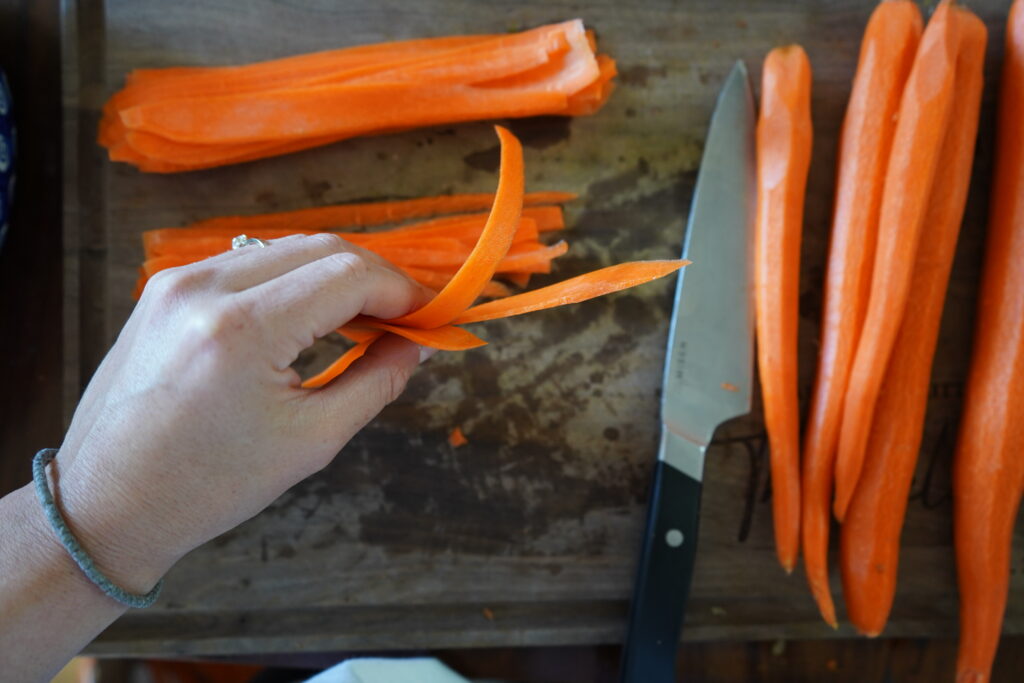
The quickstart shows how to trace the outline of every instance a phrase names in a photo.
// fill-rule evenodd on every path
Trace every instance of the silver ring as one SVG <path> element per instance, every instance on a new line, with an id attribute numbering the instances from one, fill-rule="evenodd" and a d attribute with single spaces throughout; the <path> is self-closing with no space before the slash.
<path id="1" fill-rule="evenodd" d="M 231 242 L 231 249 L 233 250 L 248 246 L 254 246 L 265 247 L 269 245 L 269 242 L 256 238 L 249 238 L 244 233 L 233 238 Z"/>

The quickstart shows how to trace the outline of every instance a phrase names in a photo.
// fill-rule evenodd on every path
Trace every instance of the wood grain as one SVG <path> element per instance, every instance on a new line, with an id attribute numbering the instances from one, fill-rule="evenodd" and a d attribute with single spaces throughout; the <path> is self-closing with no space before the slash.
<path id="1" fill-rule="evenodd" d="M 321 473 L 291 490 L 263 514 L 189 555 L 169 574 L 164 596 L 153 609 L 127 615 L 90 647 L 96 653 L 183 654 L 614 643 L 621 640 L 644 510 L 645 489 L 657 440 L 659 387 L 672 284 L 663 282 L 561 311 L 490 323 L 475 328 L 492 344 L 469 353 L 437 355 L 414 379 L 408 391 Z M 870 2 L 614 2 L 425 0 L 414 5 L 385 2 L 182 2 L 67 2 L 64 71 L 65 150 L 66 336 L 69 409 L 130 311 L 142 230 L 228 213 L 252 213 L 362 199 L 493 189 L 497 142 L 488 124 L 461 125 L 351 141 L 277 159 L 181 175 L 153 177 L 105 160 L 93 141 L 99 108 L 132 67 L 244 62 L 345 45 L 449 33 L 500 32 L 581 15 L 620 65 L 619 88 L 605 109 L 593 118 L 510 121 L 526 147 L 527 187 L 580 192 L 568 211 L 572 249 L 550 281 L 617 261 L 677 255 L 706 127 L 719 85 L 736 59 L 745 59 L 757 79 L 762 56 L 776 43 L 801 41 L 814 65 L 815 146 L 805 223 L 801 312 L 801 376 L 805 397 L 812 376 L 838 130 Z M 819 620 L 800 569 L 788 579 L 774 561 L 763 432 L 757 413 L 723 428 L 708 460 L 699 559 L 684 638 L 691 640 L 821 638 L 853 634 L 847 625 L 836 634 Z M 950 538 L 949 464 L 967 360 L 983 233 L 996 67 L 1001 49 L 1003 2 L 971 3 L 991 28 L 988 80 L 976 172 L 938 352 L 924 451 L 907 520 L 899 590 L 887 636 L 952 636 L 955 632 L 956 599 Z M 1005 632 L 1024 633 L 1024 578 L 1015 570 Z M 325 365 L 337 348 L 327 341 L 299 359 L 304 372 Z M 471 442 L 458 450 L 446 445 L 447 432 L 460 424 Z M 1018 542 L 1013 565 L 1020 568 L 1024 547 Z"/>

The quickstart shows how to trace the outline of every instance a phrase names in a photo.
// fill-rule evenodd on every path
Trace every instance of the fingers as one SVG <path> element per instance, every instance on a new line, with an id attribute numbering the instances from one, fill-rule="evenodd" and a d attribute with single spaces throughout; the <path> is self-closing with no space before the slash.
<path id="1" fill-rule="evenodd" d="M 325 255 L 270 280 L 235 295 L 243 308 L 259 325 L 261 338 L 270 342 L 275 366 L 282 369 L 294 361 L 300 351 L 309 346 L 315 338 L 326 335 L 360 314 L 385 319 L 401 316 L 422 306 L 433 294 L 403 274 L 381 265 L 374 259 L 353 251 L 340 251 Z"/>
<path id="2" fill-rule="evenodd" d="M 358 360 L 340 377 L 323 389 L 308 392 L 300 401 L 300 414 L 311 420 L 308 429 L 330 431 L 321 437 L 335 443 L 334 454 L 388 404 L 397 398 L 404 390 L 409 379 L 421 360 L 421 347 L 408 341 L 390 334 L 383 337 L 369 348 L 363 357 Z"/>
<path id="3" fill-rule="evenodd" d="M 219 284 L 233 291 L 241 291 L 265 283 L 314 261 L 336 253 L 356 253 L 382 266 L 393 267 L 376 254 L 349 243 L 336 235 L 327 233 L 312 235 L 293 235 L 269 241 L 266 247 L 250 246 L 234 249 L 196 263 L 187 267 L 215 272 Z"/>

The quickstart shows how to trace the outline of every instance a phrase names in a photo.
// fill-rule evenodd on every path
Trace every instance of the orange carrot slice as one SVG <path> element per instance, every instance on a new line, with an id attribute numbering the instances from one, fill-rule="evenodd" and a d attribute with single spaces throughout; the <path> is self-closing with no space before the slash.
<path id="1" fill-rule="evenodd" d="M 316 375 L 305 380 L 301 386 L 305 388 L 320 388 L 345 371 L 351 364 L 364 355 L 371 345 L 384 333 L 380 332 L 359 342 L 340 357 L 326 369 Z"/>
<path id="2" fill-rule="evenodd" d="M 364 316 L 358 316 L 341 329 L 347 330 L 354 329 L 375 329 L 392 333 L 419 344 L 442 350 L 452 351 L 465 350 L 482 346 L 487 343 L 472 333 L 454 325 L 447 325 L 427 330 L 391 324 L 387 322 Z"/>
<path id="3" fill-rule="evenodd" d="M 623 263 L 593 271 L 556 284 L 468 308 L 454 319 L 454 324 L 464 324 L 509 317 L 560 306 L 577 303 L 649 282 L 676 271 L 690 262 L 681 260 L 645 261 Z"/>
<path id="4" fill-rule="evenodd" d="M 185 228 L 167 228 L 148 231 L 145 235 L 146 239 L 152 239 L 167 231 L 191 229 L 217 230 L 229 237 L 242 233 L 248 234 L 259 228 L 289 228 L 296 231 L 311 230 L 327 230 L 359 226 L 373 226 L 420 218 L 450 214 L 461 214 L 490 208 L 495 198 L 493 193 L 449 195 L 412 199 L 337 205 L 250 216 L 226 216 L 199 221 Z M 564 226 L 560 207 L 541 206 L 573 201 L 578 196 L 573 193 L 548 191 L 527 193 L 523 197 L 524 206 L 543 209 L 539 211 L 524 209 L 523 215 L 537 220 L 539 230 L 557 229 Z M 410 229 L 414 226 L 403 226 L 392 231 L 396 233 Z"/>
<path id="5" fill-rule="evenodd" d="M 501 146 L 501 157 L 499 171 L 499 182 L 490 216 L 476 246 L 448 285 L 433 299 L 420 309 L 389 322 L 409 327 L 434 328 L 450 323 L 478 297 L 511 245 L 522 207 L 524 177 L 522 151 L 519 141 L 505 128 L 496 126 Z"/>

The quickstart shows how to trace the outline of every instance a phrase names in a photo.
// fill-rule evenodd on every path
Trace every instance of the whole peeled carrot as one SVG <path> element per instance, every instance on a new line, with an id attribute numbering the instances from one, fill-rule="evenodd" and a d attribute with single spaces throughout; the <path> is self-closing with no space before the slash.
<path id="1" fill-rule="evenodd" d="M 841 563 L 844 595 L 849 619 L 859 631 L 873 637 L 883 631 L 895 596 L 901 532 L 922 438 L 933 356 L 938 338 L 944 300 L 968 192 L 980 110 L 987 31 L 982 21 L 965 9 L 955 8 L 954 19 L 960 26 L 961 43 L 957 58 L 955 87 L 958 94 L 938 163 L 943 172 L 937 177 L 926 215 L 927 237 L 922 239 L 917 253 L 907 307 L 888 366 L 875 411 L 863 470 L 843 523 L 841 533 Z"/>
<path id="2" fill-rule="evenodd" d="M 790 45 L 773 49 L 767 56 L 763 67 L 760 115 L 756 133 L 757 171 L 757 202 L 755 252 L 755 299 L 759 370 L 764 408 L 764 417 L 770 443 L 774 523 L 777 555 L 785 571 L 791 572 L 798 557 L 800 515 L 799 428 L 797 385 L 797 339 L 800 253 L 804 198 L 812 144 L 810 108 L 811 70 L 807 55 L 799 45 Z"/>
<path id="3" fill-rule="evenodd" d="M 957 663 L 957 683 L 987 682 L 998 644 L 1008 591 L 1012 535 L 1024 481 L 1024 272 L 1024 129 L 1020 126 L 1024 111 L 1024 0 L 1015 0 L 1009 16 L 1001 81 L 996 161 L 988 236 L 973 354 L 954 467 L 954 533 L 960 600 L 960 642 Z"/>
<path id="4" fill-rule="evenodd" d="M 824 307 L 818 368 L 804 442 L 801 497 L 801 530 L 805 568 L 812 593 L 826 622 L 837 628 L 835 609 L 829 586 L 827 565 L 833 471 L 843 398 L 870 291 L 871 273 L 885 171 L 896 125 L 895 116 L 920 38 L 923 23 L 917 5 L 909 0 L 886 0 L 878 5 L 866 26 L 855 77 L 840 137 L 836 195 L 824 295 Z"/>
<path id="5" fill-rule="evenodd" d="M 953 105 L 957 49 L 959 44 L 958 22 L 952 20 L 952 5 L 946 0 L 936 10 L 924 33 L 902 96 L 897 123 L 885 178 L 868 306 L 855 354 L 843 407 L 835 473 L 835 516 L 842 521 L 859 477 L 875 405 L 886 369 L 906 307 L 918 244 L 938 167 L 938 161 Z"/>

